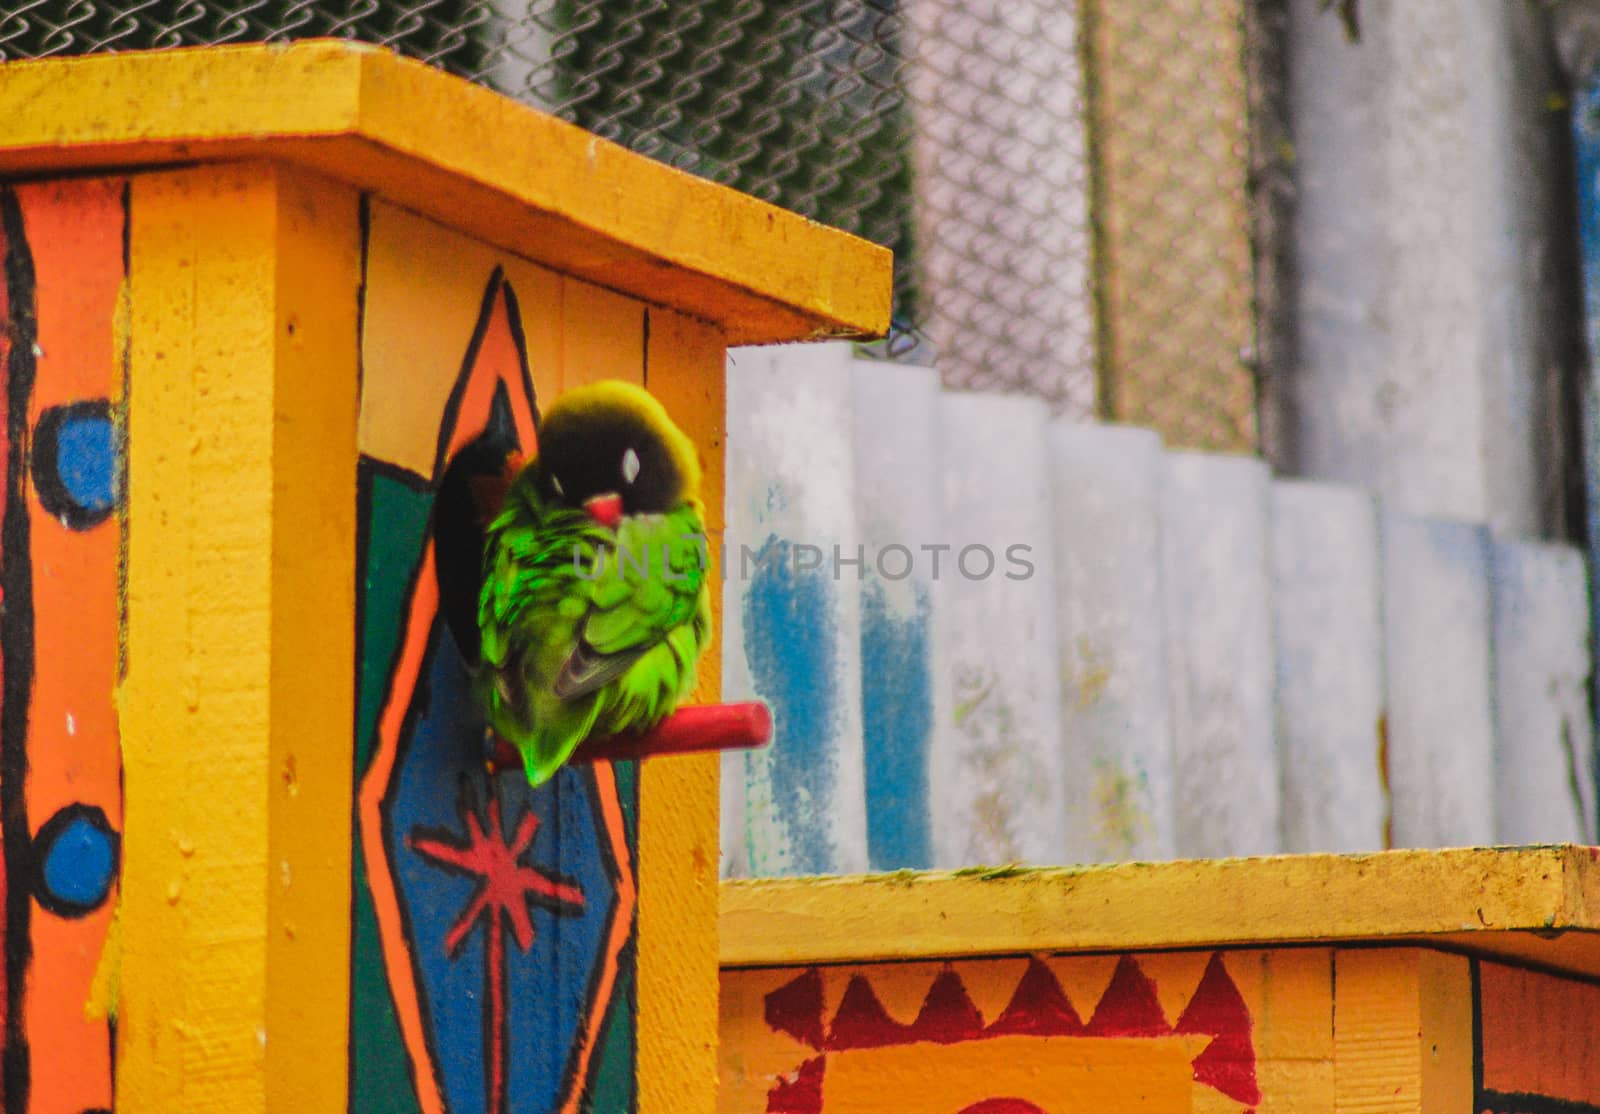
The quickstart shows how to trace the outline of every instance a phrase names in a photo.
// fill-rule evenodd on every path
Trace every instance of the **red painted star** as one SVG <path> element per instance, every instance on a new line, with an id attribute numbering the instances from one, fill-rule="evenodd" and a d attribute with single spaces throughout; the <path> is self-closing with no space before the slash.
<path id="1" fill-rule="evenodd" d="M 505 1026 L 506 961 L 504 935 L 508 925 L 518 949 L 526 953 L 536 938 L 529 904 L 537 904 L 556 912 L 581 911 L 586 901 L 580 889 L 519 860 L 530 847 L 541 822 L 531 810 L 523 813 L 509 842 L 504 838 L 499 798 L 490 789 L 486 818 L 480 817 L 472 794 L 464 790 L 457 811 L 467 830 L 465 843 L 456 842 L 446 833 L 417 828 L 405 839 L 408 847 L 446 869 L 476 878 L 479 884 L 443 941 L 448 956 L 456 959 L 476 923 L 485 922 L 485 982 L 489 1008 L 485 1019 L 488 1078 L 487 1111 L 494 1114 L 504 1109 L 506 1053 Z"/>

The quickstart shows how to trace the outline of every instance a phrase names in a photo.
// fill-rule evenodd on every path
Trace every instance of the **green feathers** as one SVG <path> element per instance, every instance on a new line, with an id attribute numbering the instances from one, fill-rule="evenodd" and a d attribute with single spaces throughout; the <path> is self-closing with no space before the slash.
<path id="1" fill-rule="evenodd" d="M 587 737 L 651 729 L 693 690 L 697 662 L 711 635 L 703 524 L 698 499 L 699 468 L 691 445 L 650 395 L 626 384 L 606 382 L 564 394 L 545 418 L 538 457 L 518 476 L 488 531 L 479 615 L 482 654 L 475 682 L 491 728 L 519 749 L 531 785 L 547 781 Z"/>

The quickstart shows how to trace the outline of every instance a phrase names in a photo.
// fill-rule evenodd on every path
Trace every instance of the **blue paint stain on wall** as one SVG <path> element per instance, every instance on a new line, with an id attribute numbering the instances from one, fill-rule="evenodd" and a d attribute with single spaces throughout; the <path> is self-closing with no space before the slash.
<path id="1" fill-rule="evenodd" d="M 59 915 L 80 916 L 100 906 L 107 898 L 117 871 L 118 839 L 100 808 L 74 804 L 58 812 L 42 826 L 35 840 L 40 870 L 35 892 L 44 906 Z"/>
<path id="2" fill-rule="evenodd" d="M 754 562 L 743 602 L 742 624 L 746 656 L 757 695 L 771 706 L 774 716 L 774 739 L 770 750 L 773 802 L 790 839 L 789 873 L 829 872 L 835 865 L 830 821 L 833 804 L 835 774 L 830 744 L 837 727 L 838 709 L 835 611 L 832 598 L 835 587 L 825 569 L 795 571 L 788 541 L 769 534 Z"/>
<path id="3" fill-rule="evenodd" d="M 933 865 L 928 810 L 928 759 L 934 722 L 931 668 L 930 601 L 927 586 L 916 584 L 913 611 L 902 616 L 891 604 L 882 584 L 874 581 L 864 585 L 861 600 L 862 690 L 869 861 L 872 869 L 924 869 Z"/>

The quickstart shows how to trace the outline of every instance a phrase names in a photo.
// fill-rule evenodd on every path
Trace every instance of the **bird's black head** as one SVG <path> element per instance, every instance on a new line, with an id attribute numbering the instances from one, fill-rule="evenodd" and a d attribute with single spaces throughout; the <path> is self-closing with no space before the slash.
<path id="1" fill-rule="evenodd" d="M 691 442 L 672 422 L 658 402 L 644 390 L 622 382 L 604 381 L 568 392 L 556 401 L 545 417 L 539 432 L 536 481 L 542 497 L 578 509 L 585 509 L 611 527 L 620 515 L 667 513 L 698 496 L 699 468 Z"/>

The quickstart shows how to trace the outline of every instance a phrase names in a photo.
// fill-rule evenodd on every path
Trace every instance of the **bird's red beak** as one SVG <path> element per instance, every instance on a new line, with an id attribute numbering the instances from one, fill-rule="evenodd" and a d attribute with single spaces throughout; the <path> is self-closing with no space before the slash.
<path id="1" fill-rule="evenodd" d="M 583 504 L 585 510 L 594 520 L 610 529 L 616 528 L 623 514 L 623 502 L 620 495 L 608 493 L 592 497 Z"/>

